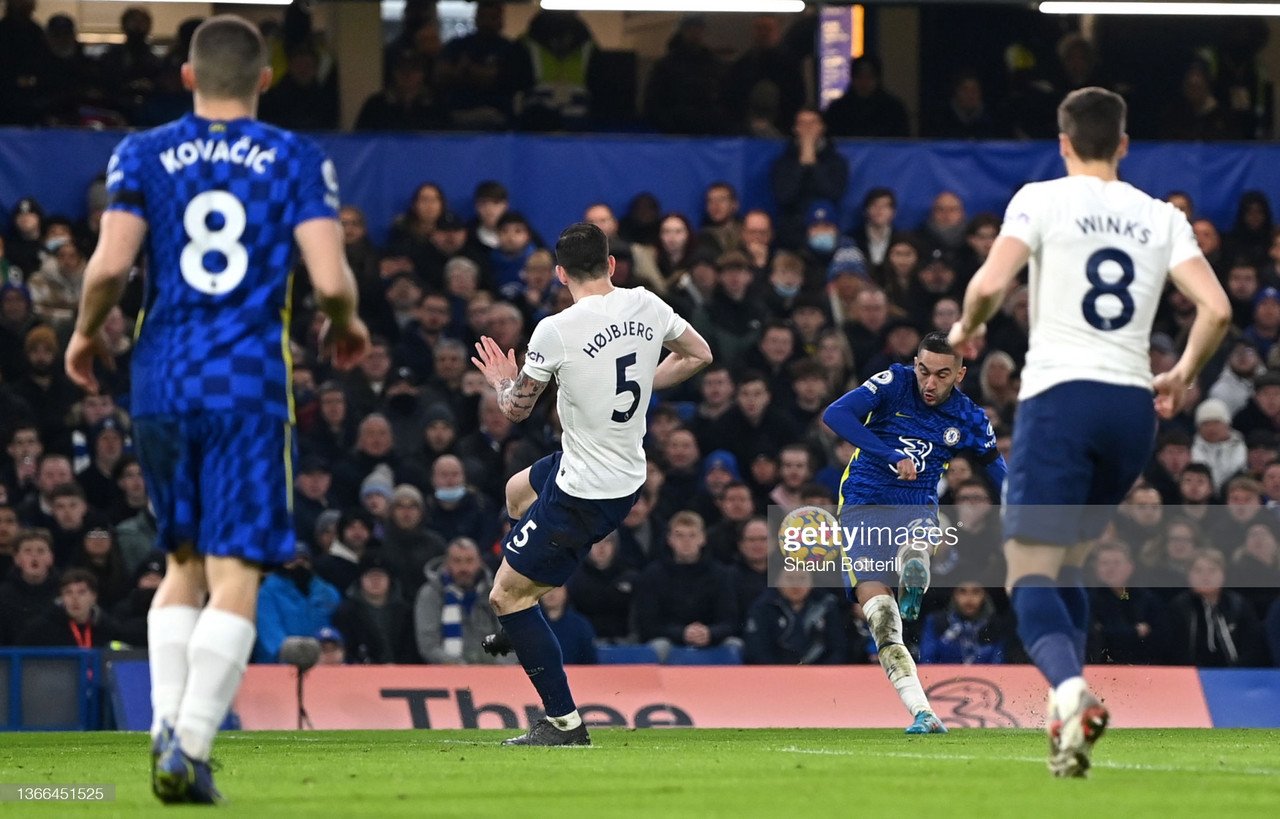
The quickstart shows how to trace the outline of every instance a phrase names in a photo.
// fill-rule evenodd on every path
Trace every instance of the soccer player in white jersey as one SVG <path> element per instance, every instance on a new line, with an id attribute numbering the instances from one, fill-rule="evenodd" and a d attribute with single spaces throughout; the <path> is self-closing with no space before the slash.
<path id="1" fill-rule="evenodd" d="M 1166 419 L 1180 411 L 1190 385 L 1221 341 L 1231 316 L 1229 303 L 1181 211 L 1118 180 L 1118 164 L 1128 151 L 1123 98 L 1102 88 L 1083 88 L 1068 95 L 1058 109 L 1059 147 L 1068 172 L 1064 178 L 1026 185 L 1012 198 L 992 253 L 968 285 L 962 317 L 949 338 L 961 350 L 980 333 L 1018 272 L 1030 261 L 1031 328 L 1014 431 L 1012 464 L 1007 478 L 1005 524 L 1008 581 L 1020 639 L 1052 687 L 1049 719 L 1050 769 L 1055 776 L 1085 776 L 1092 747 L 1107 725 L 1108 713 L 1083 680 L 1084 646 L 1089 614 L 1081 567 L 1110 516 L 1085 507 L 1117 505 L 1140 475 L 1152 453 L 1157 413 Z M 1148 358 L 1149 334 L 1167 277 L 1197 308 L 1183 355 L 1171 370 L 1152 379 Z"/>
<path id="2" fill-rule="evenodd" d="M 507 511 L 515 523 L 504 541 L 503 558 L 489 599 L 502 624 L 504 635 L 490 640 L 486 650 L 513 648 L 542 699 L 547 718 L 534 723 L 527 733 L 503 743 L 511 745 L 590 745 L 589 735 L 576 709 L 565 674 L 560 647 L 537 602 L 549 590 L 564 584 L 589 548 L 617 527 L 629 512 L 646 477 L 646 461 L 642 446 L 646 412 L 652 392 L 677 385 L 710 364 L 712 357 L 706 341 L 664 302 L 646 289 L 615 289 L 611 280 L 615 264 L 605 235 L 597 226 L 579 222 L 562 231 L 556 245 L 556 276 L 575 298 L 572 306 L 539 322 L 531 337 L 523 368 L 517 367 L 514 351 L 502 351 L 492 338 L 481 338 L 474 361 L 497 392 L 502 412 L 515 423 L 527 418 L 541 392 L 554 377 L 558 383 L 557 406 L 563 429 L 562 449 L 509 479 L 506 490 Z M 663 347 L 671 351 L 660 363 Z"/>

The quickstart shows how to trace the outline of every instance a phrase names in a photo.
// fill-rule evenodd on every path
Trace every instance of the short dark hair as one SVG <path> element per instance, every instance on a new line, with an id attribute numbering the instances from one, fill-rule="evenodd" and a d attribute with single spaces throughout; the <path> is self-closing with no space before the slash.
<path id="1" fill-rule="evenodd" d="M 736 383 L 733 372 L 729 365 L 720 360 L 715 360 L 702 371 L 702 377 L 715 372 L 723 372 L 728 375 L 731 381 Z"/>
<path id="2" fill-rule="evenodd" d="M 766 389 L 770 389 L 770 383 L 768 378 L 762 371 L 754 369 L 746 369 L 739 372 L 738 376 L 735 380 L 735 386 L 740 387 L 748 383 L 759 381 L 765 385 Z"/>
<path id="3" fill-rule="evenodd" d="M 243 99 L 256 96 L 261 72 L 268 64 L 268 52 L 262 36 L 254 26 L 239 16 L 224 14 L 209 18 L 196 29 L 191 41 L 190 60 L 195 72 L 197 89 L 202 93 L 217 98 Z"/>
<path id="4" fill-rule="evenodd" d="M 802 358 L 795 361 L 790 368 L 790 376 L 792 381 L 796 382 L 807 379 L 820 379 L 825 381 L 827 377 L 826 371 L 818 361 L 812 358 Z"/>
<path id="5" fill-rule="evenodd" d="M 1001 218 L 991 213 L 980 213 L 972 218 L 966 227 L 966 235 L 971 236 L 976 235 L 983 227 L 992 227 L 998 230 L 1002 227 L 1002 222 Z"/>
<path id="6" fill-rule="evenodd" d="M 1067 136 L 1077 156 L 1083 160 L 1110 160 L 1115 156 L 1124 133 L 1128 107 L 1120 95 L 1099 87 L 1085 87 L 1069 93 L 1058 108 L 1058 129 Z"/>
<path id="7" fill-rule="evenodd" d="M 54 488 L 50 494 L 50 500 L 55 501 L 60 498 L 71 497 L 82 499 L 86 498 L 85 491 L 76 483 L 73 482 L 61 484 Z"/>
<path id="8" fill-rule="evenodd" d="M 61 591 L 72 585 L 79 583 L 83 583 L 92 591 L 96 594 L 98 591 L 98 584 L 97 579 L 93 573 L 85 569 L 79 567 L 66 570 L 61 576 L 59 582 L 59 590 Z"/>
<path id="9" fill-rule="evenodd" d="M 530 224 L 527 218 L 519 212 L 511 210 L 507 210 L 497 221 L 496 226 L 499 230 L 509 224 L 516 224 L 524 226 L 527 230 L 531 230 Z"/>
<path id="10" fill-rule="evenodd" d="M 473 201 L 488 201 L 505 202 L 509 201 L 509 194 L 506 188 L 499 182 L 492 180 L 486 180 L 479 183 L 474 190 L 473 195 Z"/>
<path id="11" fill-rule="evenodd" d="M 897 198 L 895 193 L 891 188 L 880 186 L 882 187 L 874 187 L 867 191 L 862 201 L 861 209 L 865 211 L 874 201 L 883 198 L 888 198 L 892 206 L 897 207 Z"/>
<path id="12" fill-rule="evenodd" d="M 119 481 L 123 476 L 126 469 L 135 465 L 140 465 L 138 458 L 130 454 L 123 454 L 113 468 L 111 475 L 113 481 Z"/>
<path id="13" fill-rule="evenodd" d="M 39 527 L 33 527 L 20 530 L 14 541 L 13 549 L 16 554 L 26 542 L 37 541 L 43 543 L 51 552 L 53 548 L 53 538 L 51 533 L 47 528 Z"/>
<path id="14" fill-rule="evenodd" d="M 555 248 L 557 264 L 564 269 L 567 275 L 576 281 L 583 282 L 608 276 L 609 243 L 607 237 L 599 227 L 586 222 L 578 222 L 566 228 L 559 236 Z"/>
<path id="15" fill-rule="evenodd" d="M 1174 428 L 1161 433 L 1157 438 L 1157 444 L 1156 448 L 1157 452 L 1162 449 L 1168 446 L 1180 446 L 1189 448 L 1192 444 L 1192 440 L 1185 430 Z"/>
<path id="16" fill-rule="evenodd" d="M 1210 469 L 1206 464 L 1199 462 L 1191 462 L 1183 469 L 1179 477 L 1191 473 L 1203 475 L 1212 481 L 1212 473 Z"/>
<path id="17" fill-rule="evenodd" d="M 961 354 L 951 345 L 946 334 L 939 331 L 934 331 L 927 334 L 922 338 L 918 347 L 918 353 L 925 351 L 952 356 L 958 359 L 962 358 Z"/>

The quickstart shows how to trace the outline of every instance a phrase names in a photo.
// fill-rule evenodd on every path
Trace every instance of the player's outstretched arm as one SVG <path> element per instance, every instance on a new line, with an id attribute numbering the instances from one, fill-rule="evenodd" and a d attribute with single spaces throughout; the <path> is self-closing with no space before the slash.
<path id="1" fill-rule="evenodd" d="M 1188 388 L 1217 349 L 1223 338 L 1230 323 L 1232 311 L 1226 294 L 1208 262 L 1198 254 L 1172 268 L 1170 276 L 1178 290 L 1196 306 L 1196 313 L 1183 354 L 1173 368 L 1157 376 L 1153 382 L 1157 412 L 1167 419 L 1180 412 Z"/>
<path id="2" fill-rule="evenodd" d="M 859 419 L 867 418 L 877 405 L 877 394 L 870 393 L 864 386 L 850 392 L 833 402 L 824 412 L 822 420 L 835 433 L 860 449 L 894 465 L 900 478 L 914 481 L 916 474 L 914 462 L 903 452 L 887 445 Z"/>
<path id="3" fill-rule="evenodd" d="M 316 296 L 318 306 L 328 319 L 321 338 L 322 346 L 331 350 L 334 365 L 341 370 L 349 369 L 359 362 L 369 348 L 369 332 L 357 314 L 358 292 L 354 276 L 346 260 L 340 224 L 335 218 L 318 218 L 305 221 L 295 228 L 295 239 L 298 244 Z"/>
<path id="4" fill-rule="evenodd" d="M 653 390 L 658 391 L 680 384 L 712 363 L 713 357 L 709 346 L 705 339 L 690 324 L 680 336 L 665 343 L 664 346 L 672 352 L 658 365 L 654 373 Z"/>
<path id="5" fill-rule="evenodd" d="M 97 336 L 110 310 L 119 300 L 146 235 L 148 222 L 135 214 L 119 210 L 108 210 L 102 217 L 99 242 L 85 269 L 83 288 L 76 325 L 65 354 L 66 373 L 73 382 L 86 391 L 96 392 L 98 387 L 92 366 Z"/>
<path id="6" fill-rule="evenodd" d="M 949 333 L 949 342 L 966 357 L 970 357 L 969 341 L 982 334 L 985 322 L 997 311 L 1011 283 L 1030 258 L 1031 248 L 1020 239 L 1002 235 L 997 238 L 987 259 L 974 275 L 966 289 L 962 314 Z"/>
<path id="7" fill-rule="evenodd" d="M 485 376 L 487 381 L 496 391 L 500 410 L 511 422 L 518 423 L 528 418 L 547 383 L 533 378 L 519 368 L 516 362 L 514 349 L 503 353 L 498 343 L 486 335 L 475 346 L 477 353 L 471 360 Z"/>

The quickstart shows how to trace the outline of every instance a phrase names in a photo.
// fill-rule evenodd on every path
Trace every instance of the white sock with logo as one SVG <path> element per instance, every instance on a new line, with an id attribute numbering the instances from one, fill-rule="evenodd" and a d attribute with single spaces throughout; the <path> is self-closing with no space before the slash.
<path id="1" fill-rule="evenodd" d="M 174 728 L 184 752 L 195 760 L 207 760 L 218 728 L 226 717 L 240 685 L 256 636 L 254 623 L 236 614 L 206 606 L 200 616 L 190 640 L 188 654 L 188 680 Z"/>
<path id="2" fill-rule="evenodd" d="M 582 720 L 577 709 L 565 715 L 554 717 L 548 716 L 548 720 L 557 728 L 563 731 L 570 731 L 582 725 Z"/>
<path id="3" fill-rule="evenodd" d="M 171 728 L 176 720 L 186 684 L 188 672 L 188 645 L 201 610 L 190 606 L 173 605 L 149 609 L 147 617 L 148 649 L 153 717 L 150 734 L 155 739 L 166 722 Z"/>
<path id="4" fill-rule="evenodd" d="M 914 716 L 923 711 L 932 711 L 918 677 L 916 665 L 909 651 L 903 643 L 901 618 L 896 601 L 891 595 L 878 595 L 861 605 L 878 648 L 878 655 L 880 663 L 908 711 Z"/>

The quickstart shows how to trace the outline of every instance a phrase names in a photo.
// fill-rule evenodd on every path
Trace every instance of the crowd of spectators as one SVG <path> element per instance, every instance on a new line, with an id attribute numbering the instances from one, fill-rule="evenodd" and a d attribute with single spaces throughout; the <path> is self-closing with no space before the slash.
<path id="1" fill-rule="evenodd" d="M 709 185 L 703 214 L 664 213 L 658 192 L 640 192 L 622 219 L 601 202 L 583 211 L 612 238 L 618 286 L 651 288 L 705 335 L 717 359 L 697 380 L 659 395 L 649 411 L 648 480 L 618 532 L 593 547 L 578 573 L 545 605 L 570 657 L 590 663 L 599 644 L 644 643 L 661 656 L 674 648 L 724 648 L 757 663 L 865 663 L 875 652 L 855 607 L 795 572 L 768 589 L 765 570 L 776 539 L 763 517 L 769 505 L 833 504 L 851 449 L 820 422 L 827 403 L 893 363 L 910 363 L 922 335 L 956 321 L 964 286 L 991 249 L 1001 217 L 967 212 L 962 196 L 940 190 L 921 225 L 900 225 L 895 191 L 872 189 L 853 230 L 842 231 L 832 201 L 842 196 L 850 171 L 828 142 L 822 116 L 801 107 L 790 144 L 771 169 L 775 209 L 742 211 L 732 185 Z M 362 315 L 374 333 L 371 353 L 352 373 L 333 373 L 317 351 L 318 318 L 302 275 L 296 277 L 292 375 L 301 457 L 295 474 L 297 555 L 263 583 L 255 660 L 273 661 L 285 636 L 326 633 L 339 662 L 492 663 L 479 641 L 498 624 L 486 601 L 505 528 L 505 480 L 558 447 L 562 431 L 551 395 L 521 424 L 510 423 L 468 357 L 481 333 L 521 353 L 535 323 L 571 303 L 553 276 L 554 259 L 496 180 L 476 184 L 470 221 L 463 221 L 436 185 L 424 181 L 382 247 L 372 242 L 359 206 L 340 209 L 347 255 L 359 282 Z M 1155 456 L 1090 567 L 1095 604 L 1090 653 L 1095 662 L 1258 666 L 1280 658 L 1280 241 L 1265 194 L 1245 192 L 1235 223 L 1218 228 L 1183 193 L 1171 192 L 1232 297 L 1236 326 L 1200 380 L 1186 413 L 1161 424 Z M 89 216 L 81 223 L 46 214 L 35 197 L 17 203 L 0 257 L 0 430 L 0 644 L 142 645 L 147 605 L 163 570 L 143 477 L 132 452 L 128 399 L 130 327 L 139 309 L 144 262 L 103 332 L 97 369 L 103 395 L 82 396 L 62 373 L 61 358 L 103 204 L 97 181 L 88 190 Z M 954 459 L 940 490 L 966 535 L 935 557 L 935 584 L 912 642 L 923 662 L 1005 662 L 1020 659 L 1002 586 L 997 489 L 962 455 Z M 1028 290 L 1021 283 L 1009 293 L 961 387 L 988 411 L 1006 458 L 1039 457 L 1038 452 L 1008 452 L 1028 331 Z M 1153 372 L 1172 366 L 1191 322 L 1189 303 L 1169 288 L 1149 346 Z"/>
<path id="2" fill-rule="evenodd" d="M 784 137 L 815 86 L 816 14 L 754 17 L 742 48 L 718 48 L 705 15 L 683 15 L 660 58 L 645 66 L 631 54 L 601 49 L 586 22 L 576 12 L 539 10 L 519 37 L 506 37 L 505 5 L 498 0 L 477 1 L 473 29 L 457 36 L 445 31 L 432 0 L 409 0 L 398 35 L 385 45 L 382 88 L 357 105 L 354 129 L 384 131 L 467 130 L 575 131 L 624 129 L 679 134 Z M 1205 32 L 1201 46 L 1159 61 L 1159 70 L 1142 64 L 1140 76 L 1125 76 L 1124 66 L 1109 66 L 1100 46 L 1072 29 L 1047 47 L 1014 24 L 1009 30 L 1002 78 L 961 63 L 941 67 L 946 91 L 921 100 L 917 124 L 903 101 L 885 89 L 881 59 L 871 53 L 852 61 L 848 91 L 830 103 L 828 125 L 836 137 L 1051 138 L 1056 134 L 1055 107 L 1065 93 L 1090 84 L 1112 88 L 1130 98 L 1135 137 L 1204 140 L 1267 138 L 1271 129 L 1270 85 L 1258 59 L 1267 31 L 1245 22 L 1224 32 Z M 164 48 L 151 41 L 152 19 L 144 7 L 128 7 L 119 18 L 124 43 L 88 49 L 78 41 L 75 21 L 64 13 L 51 16 L 43 28 L 32 19 L 37 0 L 8 0 L 0 27 L 0 123 L 29 125 L 146 126 L 163 123 L 191 109 L 179 75 L 198 19 L 185 20 Z M 260 105 L 262 119 L 295 130 L 335 130 L 340 124 L 337 60 L 323 32 L 315 30 L 307 4 L 296 3 L 260 26 L 271 48 L 275 81 Z"/>

